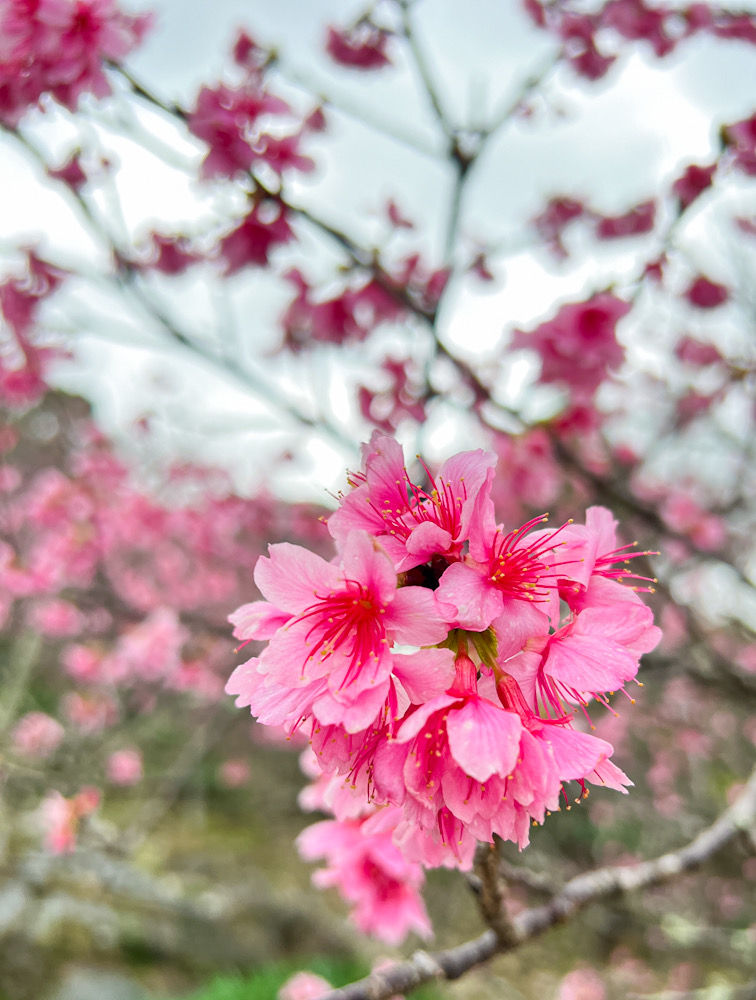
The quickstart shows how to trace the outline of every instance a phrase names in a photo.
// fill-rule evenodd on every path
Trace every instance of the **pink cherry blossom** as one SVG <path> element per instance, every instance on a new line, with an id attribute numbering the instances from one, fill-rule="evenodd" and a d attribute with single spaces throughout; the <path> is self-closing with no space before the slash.
<path id="1" fill-rule="evenodd" d="M 251 769 L 249 764 L 246 760 L 239 758 L 235 758 L 224 761 L 221 765 L 218 771 L 218 779 L 226 788 L 238 788 L 248 783 L 251 776 Z"/>
<path id="2" fill-rule="evenodd" d="M 354 27 L 341 29 L 328 27 L 326 50 L 333 60 L 343 66 L 363 70 L 379 69 L 389 65 L 391 61 L 386 51 L 389 35 L 384 31 L 364 20 Z"/>
<path id="3" fill-rule="evenodd" d="M 235 274 L 246 266 L 265 266 L 269 261 L 270 255 L 276 247 L 284 244 L 294 239 L 294 234 L 287 220 L 287 212 L 283 205 L 273 202 L 266 202 L 262 204 L 255 204 L 239 224 L 220 240 L 220 255 L 225 264 L 225 272 L 227 276 Z"/>
<path id="4" fill-rule="evenodd" d="M 644 234 L 653 230 L 656 212 L 656 204 L 652 199 L 635 206 L 627 212 L 619 216 L 596 216 L 596 235 L 598 239 L 605 240 L 624 238 Z"/>
<path id="5" fill-rule="evenodd" d="M 748 175 L 756 175 L 756 114 L 749 118 L 730 125 L 725 126 L 722 132 L 723 138 L 727 145 L 735 166 Z"/>
<path id="6" fill-rule="evenodd" d="M 65 798 L 59 791 L 50 791 L 43 800 L 40 807 L 42 824 L 45 832 L 45 848 L 53 854 L 70 853 L 75 850 L 78 830 L 81 819 L 95 811 L 99 807 L 100 793 L 96 788 L 87 787 L 81 789 L 73 798 Z"/>
<path id="7" fill-rule="evenodd" d="M 226 690 L 239 696 L 237 704 L 249 704 L 254 714 L 271 718 L 269 707 L 279 714 L 284 706 L 282 695 L 288 691 L 287 709 L 277 725 L 288 719 L 293 725 L 300 715 L 312 715 L 324 724 L 343 722 L 347 731 L 356 732 L 369 726 L 387 698 L 392 664 L 390 641 L 419 645 L 439 642 L 448 633 L 443 614 L 432 592 L 418 587 L 397 588 L 396 575 L 385 552 L 363 531 L 353 531 L 346 540 L 339 565 L 330 564 L 301 548 L 284 543 L 270 547 L 270 557 L 260 559 L 255 572 L 256 583 L 270 602 L 262 611 L 271 614 L 286 612 L 291 616 L 259 658 L 234 673 Z M 254 625 L 248 634 L 251 639 L 259 637 Z"/>
<path id="8" fill-rule="evenodd" d="M 567 196 L 557 196 L 549 200 L 544 211 L 532 219 L 532 224 L 538 233 L 547 245 L 558 258 L 565 259 L 568 255 L 562 239 L 565 229 L 574 221 L 580 218 L 585 214 L 586 208 L 583 202 Z"/>
<path id="9" fill-rule="evenodd" d="M 215 89 L 205 86 L 200 89 L 195 109 L 190 113 L 187 121 L 190 131 L 209 145 L 210 149 L 203 163 L 202 174 L 204 178 L 223 177 L 233 177 L 240 172 L 248 173 L 258 157 L 250 140 L 251 131 L 260 117 L 267 114 L 285 114 L 290 111 L 286 102 L 268 93 L 260 87 L 259 81 L 253 80 L 250 86 L 236 89 L 221 84 Z"/>
<path id="10" fill-rule="evenodd" d="M 49 93 L 64 106 L 74 111 L 82 94 L 90 92 L 100 99 L 111 92 L 103 68 L 104 61 L 120 62 L 141 40 L 151 22 L 151 15 L 128 15 L 119 10 L 113 0 L 44 0 L 38 3 L 28 3 L 23 0 L 10 0 L 0 10 L 0 118 L 7 124 L 15 126 L 28 108 L 36 104 L 45 93 Z"/>
<path id="11" fill-rule="evenodd" d="M 570 522 L 555 530 L 541 528 L 541 516 L 510 532 L 496 524 L 490 495 L 495 455 L 479 450 L 448 458 L 436 475 L 423 465 L 430 486 L 422 487 L 410 480 L 399 444 L 377 431 L 363 450 L 363 470 L 350 475 L 350 490 L 328 522 L 340 554 L 331 562 L 293 544 L 274 545 L 255 567 L 255 580 L 265 599 L 241 606 L 231 617 L 237 638 L 267 642 L 265 649 L 235 670 L 226 688 L 264 724 L 310 735 L 306 769 L 315 780 L 301 796 L 302 806 L 332 813 L 339 825 L 319 828 L 338 839 L 379 819 L 363 820 L 366 808 L 377 817 L 391 815 L 392 841 L 409 863 L 470 868 L 477 841 L 491 841 L 495 835 L 526 846 L 530 827 L 569 799 L 564 785 L 577 781 L 582 799 L 587 782 L 624 792 L 632 782 L 612 761 L 613 745 L 575 726 L 593 701 L 608 707 L 608 698 L 635 678 L 641 655 L 656 646 L 660 634 L 638 593 L 646 579 L 626 568 L 634 553 L 617 542 L 615 520 L 606 508 L 589 507 L 584 526 Z M 326 878 L 340 885 L 345 878 L 334 862 Z M 313 851 L 327 852 L 313 832 Z M 422 647 L 410 653 L 397 644 Z"/>
<path id="12" fill-rule="evenodd" d="M 279 990 L 276 1000 L 318 1000 L 333 988 L 329 982 L 320 976 L 308 971 L 300 971 L 289 977 Z"/>
<path id="13" fill-rule="evenodd" d="M 729 290 L 726 286 L 711 280 L 703 275 L 699 275 L 692 282 L 684 295 L 691 304 L 700 309 L 713 309 L 727 302 L 730 296 Z"/>
<path id="14" fill-rule="evenodd" d="M 340 508 L 329 518 L 329 531 L 340 544 L 353 529 L 361 528 L 376 536 L 394 561 L 397 571 L 409 570 L 438 554 L 454 561 L 458 558 L 468 537 L 475 507 L 489 494 L 496 457 L 493 453 L 480 450 L 462 453 L 444 462 L 435 478 L 426 468 L 430 483 L 427 489 L 412 483 L 406 469 L 401 449 L 395 440 L 375 431 L 369 445 L 363 449 L 364 470 L 354 478 L 355 488 L 342 499 Z"/>
<path id="15" fill-rule="evenodd" d="M 592 394 L 611 369 L 620 366 L 624 356 L 623 349 L 616 339 L 616 324 L 630 309 L 630 304 L 605 291 L 585 302 L 564 305 L 553 319 L 543 323 L 529 334 L 516 330 L 512 343 L 513 348 L 529 347 L 538 351 L 542 364 L 541 379 L 545 382 L 563 382 L 580 394 Z"/>
<path id="16" fill-rule="evenodd" d="M 11 740 L 14 752 L 27 756 L 41 759 L 45 759 L 55 752 L 64 737 L 64 728 L 58 721 L 45 713 L 36 711 L 28 713 L 20 718 L 11 731 Z"/>
<path id="17" fill-rule="evenodd" d="M 432 936 L 431 926 L 419 891 L 425 879 L 421 867 L 406 859 L 393 841 L 394 830 L 401 817 L 401 810 L 388 806 L 361 820 L 324 821 L 307 828 L 297 839 L 299 854 L 306 860 L 325 858 L 328 867 L 318 870 L 313 876 L 313 882 L 320 888 L 336 887 L 344 899 L 354 906 L 350 917 L 362 932 L 378 938 L 388 944 L 398 944 L 411 931 L 426 939 Z"/>
<path id="18" fill-rule="evenodd" d="M 560 530 L 526 533 L 535 525 L 543 523 L 544 517 L 536 518 L 517 529 L 506 534 L 501 526 L 493 528 L 491 508 L 489 517 L 480 516 L 471 527 L 470 553 L 466 561 L 452 564 L 441 577 L 438 593 L 440 599 L 457 607 L 456 623 L 462 627 L 483 632 L 506 607 L 511 615 L 527 614 L 520 602 L 544 602 L 546 613 L 558 618 L 557 577 L 567 571 L 572 560 L 556 558 L 555 553 L 561 546 Z"/>
<path id="19" fill-rule="evenodd" d="M 80 151 L 76 150 L 60 167 L 53 169 L 48 169 L 48 175 L 54 179 L 58 180 L 67 185 L 73 190 L 77 191 L 87 183 L 88 179 L 87 175 L 81 166 L 80 159 Z"/>
<path id="20" fill-rule="evenodd" d="M 678 200 L 681 212 L 686 209 L 707 189 L 712 185 L 714 174 L 716 170 L 716 163 L 706 167 L 691 164 L 680 177 L 672 184 L 672 190 Z"/>
<path id="21" fill-rule="evenodd" d="M 142 753 L 137 749 L 132 747 L 116 751 L 109 755 L 106 766 L 107 777 L 113 784 L 121 786 L 132 786 L 138 783 L 143 777 Z"/>

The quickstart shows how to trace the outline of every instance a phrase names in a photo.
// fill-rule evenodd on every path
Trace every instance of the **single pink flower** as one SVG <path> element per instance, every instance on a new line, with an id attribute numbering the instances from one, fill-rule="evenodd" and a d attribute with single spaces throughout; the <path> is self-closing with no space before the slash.
<path id="1" fill-rule="evenodd" d="M 63 726 L 55 719 L 43 712 L 30 712 L 19 719 L 11 732 L 11 741 L 14 752 L 39 759 L 44 759 L 52 755 L 63 740 L 64 732 Z"/>
<path id="2" fill-rule="evenodd" d="M 50 791 L 41 803 L 41 816 L 45 834 L 45 848 L 54 854 L 71 853 L 76 849 L 76 841 L 80 820 L 96 810 L 100 802 L 100 791 L 91 787 L 84 787 L 73 798 L 66 798 L 57 791 Z"/>
<path id="3" fill-rule="evenodd" d="M 112 783 L 121 786 L 132 786 L 139 783 L 143 776 L 142 754 L 137 748 L 125 748 L 109 755 L 106 766 L 107 777 Z"/>
<path id="4" fill-rule="evenodd" d="M 372 70 L 382 68 L 392 63 L 386 51 L 389 38 L 388 33 L 364 20 L 355 27 L 338 29 L 333 27 L 328 27 L 326 50 L 333 60 L 342 66 L 363 70 Z"/>
<path id="5" fill-rule="evenodd" d="M 437 555 L 451 561 L 459 558 L 464 543 L 468 538 L 475 508 L 489 493 L 496 457 L 493 453 L 480 450 L 461 453 L 444 462 L 435 478 L 426 470 L 430 484 L 426 489 L 413 483 L 405 467 L 401 448 L 394 439 L 375 431 L 368 446 L 363 447 L 364 471 L 354 476 L 355 489 L 341 499 L 341 507 L 328 519 L 329 531 L 341 545 L 351 530 L 360 528 L 377 537 L 394 562 L 397 572 L 410 570 Z"/>
<path id="6" fill-rule="evenodd" d="M 688 166 L 684 173 L 673 183 L 672 190 L 678 200 L 681 212 L 686 209 L 708 188 L 712 185 L 714 174 L 716 170 L 716 163 L 706 167 L 692 165 Z"/>
<path id="7" fill-rule="evenodd" d="M 307 970 L 296 973 L 289 977 L 281 987 L 277 995 L 277 1000 L 318 1000 L 334 988 L 326 979 Z"/>
<path id="8" fill-rule="evenodd" d="M 619 216 L 596 216 L 596 235 L 598 239 L 605 240 L 616 239 L 645 234 L 653 230 L 656 213 L 656 201 L 650 200 L 634 206 L 627 212 Z"/>
<path id="9" fill-rule="evenodd" d="M 512 617 L 528 616 L 529 612 L 523 607 L 523 602 L 540 604 L 545 612 L 556 622 L 559 616 L 558 578 L 570 570 L 572 559 L 563 555 L 560 529 L 527 533 L 534 526 L 543 523 L 544 517 L 535 518 L 513 531 L 505 533 L 502 526 L 493 527 L 493 506 L 487 503 L 483 514 L 475 518 L 470 530 L 470 554 L 464 561 L 452 564 L 441 577 L 438 592 L 439 600 L 457 606 L 456 626 L 483 632 L 506 608 Z"/>
<path id="10" fill-rule="evenodd" d="M 730 296 L 728 288 L 724 285 L 713 281 L 703 275 L 699 275 L 693 281 L 687 290 L 685 296 L 690 304 L 700 309 L 713 309 L 727 302 Z"/>
<path id="11" fill-rule="evenodd" d="M 537 351 L 542 361 L 541 380 L 545 382 L 562 382 L 579 394 L 592 394 L 612 369 L 620 366 L 625 352 L 616 339 L 616 326 L 619 320 L 629 312 L 631 305 L 606 291 L 584 302 L 563 305 L 554 318 L 541 324 L 529 334 L 516 330 L 512 342 L 512 348 L 529 348 Z"/>
<path id="12" fill-rule="evenodd" d="M 339 565 L 329 563 L 307 550 L 284 543 L 270 547 L 270 557 L 259 559 L 255 572 L 256 582 L 269 603 L 260 602 L 259 613 L 265 637 L 270 632 L 266 621 L 289 613 L 290 619 L 276 632 L 260 659 L 236 669 L 226 690 L 240 696 L 236 704 L 249 704 L 253 714 L 269 717 L 267 708 L 286 705 L 288 712 L 275 724 L 294 721 L 289 714 L 314 715 L 322 724 L 343 723 L 348 732 L 356 732 L 369 726 L 387 698 L 393 663 L 390 648 L 393 642 L 420 646 L 440 642 L 448 633 L 445 610 L 430 590 L 417 587 L 397 587 L 396 573 L 382 548 L 364 531 L 351 531 L 345 541 Z M 262 637 L 253 626 L 246 635 L 256 638 Z"/>
<path id="13" fill-rule="evenodd" d="M 389 806 L 378 810 L 365 819 L 323 821 L 307 828 L 297 839 L 298 852 L 306 860 L 325 858 L 328 867 L 318 870 L 313 876 L 313 882 L 320 888 L 336 887 L 344 899 L 353 905 L 351 918 L 362 932 L 376 937 L 389 944 L 398 945 L 411 931 L 426 939 L 432 936 L 431 925 L 419 892 L 425 877 L 419 865 L 407 860 L 393 841 L 393 833 L 402 816 L 401 809 Z"/>

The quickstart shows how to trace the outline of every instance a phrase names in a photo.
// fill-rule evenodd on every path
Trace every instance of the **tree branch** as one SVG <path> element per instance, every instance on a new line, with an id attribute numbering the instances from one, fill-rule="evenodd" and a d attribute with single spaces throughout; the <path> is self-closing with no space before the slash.
<path id="1" fill-rule="evenodd" d="M 488 930 L 479 937 L 447 950 L 431 954 L 419 950 L 409 959 L 344 987 L 327 992 L 321 1000 L 386 1000 L 397 993 L 405 993 L 431 980 L 454 980 L 497 954 L 512 950 L 556 925 L 563 923 L 591 904 L 621 893 L 634 892 L 665 882 L 701 865 L 728 845 L 741 832 L 750 833 L 756 821 L 756 767 L 736 800 L 715 822 L 682 848 L 634 865 L 600 868 L 573 878 L 546 904 L 523 911 L 512 920 L 513 937 L 510 944 L 501 945 L 494 930 Z"/>

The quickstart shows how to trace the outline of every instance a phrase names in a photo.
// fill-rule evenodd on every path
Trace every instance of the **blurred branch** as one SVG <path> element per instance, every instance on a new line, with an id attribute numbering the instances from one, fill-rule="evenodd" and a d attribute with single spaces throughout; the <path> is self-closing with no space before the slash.
<path id="1" fill-rule="evenodd" d="M 7 665 L 9 675 L 4 685 L 4 697 L 0 706 L 0 740 L 7 733 L 14 721 L 28 689 L 33 670 L 37 663 L 42 646 L 42 640 L 39 633 L 25 630 L 16 639 L 11 649 Z"/>
<path id="2" fill-rule="evenodd" d="M 701 549 L 688 535 L 669 526 L 656 510 L 637 499 L 617 481 L 613 481 L 601 476 L 587 468 L 565 443 L 552 432 L 550 436 L 555 455 L 562 464 L 585 482 L 590 485 L 596 497 L 637 517 L 643 522 L 658 536 L 670 538 L 684 543 L 689 550 L 701 558 L 720 562 L 730 567 L 737 576 L 739 582 L 751 589 L 756 589 L 756 584 L 748 578 L 727 553 L 716 550 Z"/>
<path id="3" fill-rule="evenodd" d="M 119 838 L 118 845 L 125 853 L 132 853 L 138 849 L 153 830 L 170 811 L 186 784 L 196 772 L 198 766 L 212 745 L 228 732 L 228 705 L 224 702 L 218 702 L 211 711 L 205 721 L 196 727 L 164 774 L 156 792 L 143 803 L 134 821 Z"/>
<path id="4" fill-rule="evenodd" d="M 482 843 L 478 845 L 475 860 L 475 869 L 479 882 L 476 894 L 479 910 L 484 921 L 494 932 L 501 948 L 505 950 L 513 947 L 516 941 L 515 931 L 505 909 L 504 888 L 501 877 L 498 854 L 498 842 L 492 844 Z"/>
<path id="5" fill-rule="evenodd" d="M 308 416 L 281 394 L 275 391 L 270 380 L 262 380 L 227 356 L 215 353 L 187 335 L 140 283 L 137 268 L 125 258 L 111 234 L 107 232 L 102 221 L 96 217 L 79 191 L 69 188 L 74 201 L 92 231 L 99 236 L 110 253 L 115 271 L 114 280 L 120 289 L 128 294 L 147 315 L 159 324 L 163 331 L 173 343 L 196 354 L 219 372 L 276 409 L 280 413 L 294 419 L 296 423 L 312 430 L 324 430 L 340 445 L 353 448 L 352 440 L 331 422 Z M 43 155 L 19 130 L 0 125 L 0 129 L 13 136 L 44 170 L 48 167 Z M 332 235 L 350 247 L 349 241 L 333 229 Z M 320 224 L 322 229 L 330 231 L 326 224 Z M 147 92 L 139 88 L 140 96 Z"/>
<path id="6" fill-rule="evenodd" d="M 321 1000 L 387 1000 L 395 994 L 409 991 L 431 980 L 456 979 L 498 954 L 510 951 L 559 924 L 566 922 L 592 903 L 620 894 L 634 892 L 666 882 L 701 865 L 730 844 L 741 833 L 750 834 L 756 822 L 756 767 L 733 805 L 726 809 L 715 822 L 682 848 L 634 865 L 605 867 L 574 877 L 544 905 L 525 910 L 512 919 L 512 943 L 502 944 L 495 931 L 490 929 L 479 937 L 456 947 L 430 954 L 419 950 L 409 959 L 342 988 L 330 991 Z"/>

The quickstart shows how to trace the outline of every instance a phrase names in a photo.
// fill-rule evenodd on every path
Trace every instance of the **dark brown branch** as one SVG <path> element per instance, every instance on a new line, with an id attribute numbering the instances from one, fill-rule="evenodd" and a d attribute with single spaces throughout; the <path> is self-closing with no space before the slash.
<path id="1" fill-rule="evenodd" d="M 682 848 L 634 865 L 601 868 L 572 878 L 547 904 L 523 911 L 512 920 L 512 943 L 502 947 L 494 930 L 488 930 L 479 937 L 456 947 L 432 954 L 418 950 L 410 959 L 344 987 L 330 991 L 321 1000 L 386 1000 L 397 993 L 405 993 L 431 980 L 455 979 L 498 954 L 511 950 L 558 924 L 564 923 L 590 904 L 623 893 L 635 892 L 670 880 L 701 865 L 732 842 L 740 832 L 751 833 L 756 820 L 756 767 L 736 800 L 715 822 Z"/>
<path id="2" fill-rule="evenodd" d="M 479 909 L 484 922 L 493 930 L 502 949 L 506 950 L 514 945 L 516 940 L 515 931 L 505 909 L 504 888 L 500 873 L 498 850 L 498 843 L 493 844 L 481 843 L 476 851 L 475 868 L 479 881 L 476 895 Z"/>

